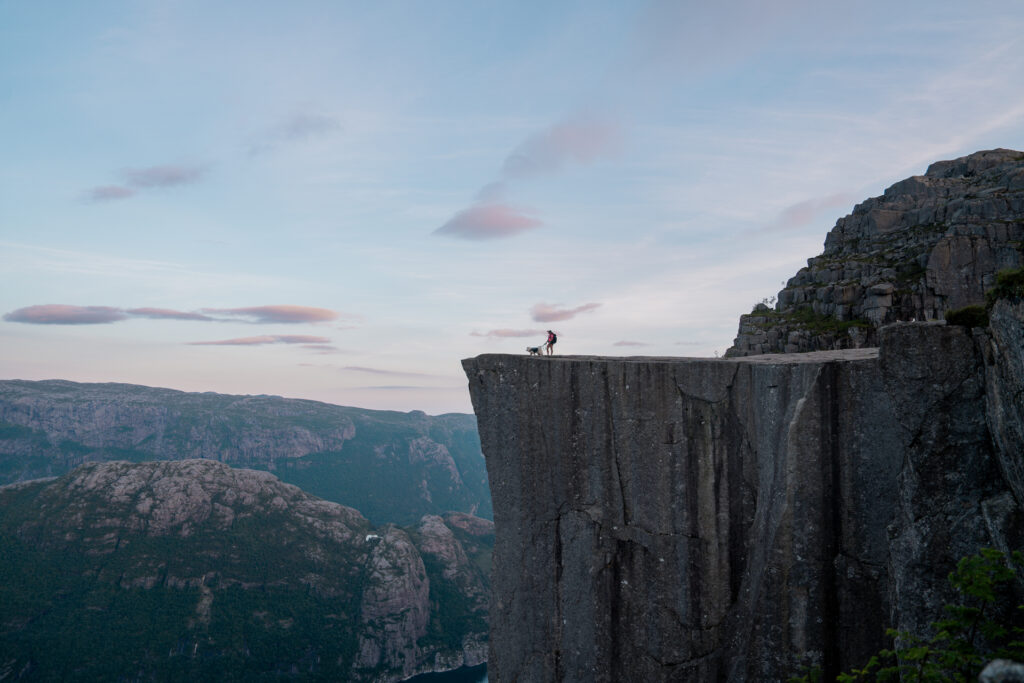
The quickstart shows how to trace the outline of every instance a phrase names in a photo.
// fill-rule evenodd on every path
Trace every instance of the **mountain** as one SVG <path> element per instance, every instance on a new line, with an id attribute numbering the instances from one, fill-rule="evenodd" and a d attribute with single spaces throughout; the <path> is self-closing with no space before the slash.
<path id="1" fill-rule="evenodd" d="M 418 411 L 407 413 L 369 410 L 270 396 L 235 396 L 212 393 L 193 393 L 125 384 L 83 384 L 64 381 L 33 381 L 0 380 L 0 484 L 62 474 L 83 463 L 113 460 L 145 461 L 201 458 L 215 460 L 235 466 L 272 471 L 282 479 L 320 497 L 354 507 L 376 523 L 413 524 L 424 515 L 460 511 L 487 518 L 492 516 L 487 479 L 473 415 L 453 414 L 430 416 Z"/>
<path id="2" fill-rule="evenodd" d="M 997 148 L 930 165 L 924 175 L 907 178 L 886 189 L 883 195 L 860 202 L 850 215 L 840 218 L 825 240 L 824 253 L 811 259 L 780 291 L 773 309 L 763 302 L 741 318 L 735 343 L 725 354 L 729 357 L 776 353 L 877 346 L 880 326 L 898 321 L 943 319 L 947 311 L 984 303 L 985 291 L 993 286 L 998 271 L 1024 266 L 1024 152 Z"/>
<path id="3" fill-rule="evenodd" d="M 85 464 L 58 478 L 21 482 L 0 489 L 0 680 L 211 680 L 242 681 L 299 678 L 306 680 L 397 681 L 421 673 L 478 664 L 485 659 L 489 561 L 494 525 L 467 514 L 426 515 L 413 527 L 375 526 L 354 509 L 318 499 L 264 471 L 237 469 L 209 459 L 139 463 L 119 461 Z M 49 430 L 74 409 L 50 412 Z M 144 414 L 145 401 L 118 415 Z M 95 405 L 83 411 L 88 416 L 104 415 Z M 85 433 L 98 433 L 95 421 Z"/>
<path id="4" fill-rule="evenodd" d="M 495 525 L 488 672 L 495 680 L 572 683 L 610 683 L 614 681 L 782 681 L 810 666 L 827 682 L 893 644 L 886 627 L 909 633 L 902 645 L 926 642 L 955 593 L 946 578 L 961 558 L 991 547 L 1007 553 L 1024 545 L 1024 268 L 993 275 L 997 269 L 1022 263 L 1024 154 L 999 149 L 932 165 L 927 175 L 895 184 L 884 197 L 866 201 L 829 234 L 825 253 L 790 281 L 777 306 L 743 318 L 733 357 L 719 359 L 486 356 L 463 360 L 491 481 Z M 1019 582 L 987 611 L 1008 626 L 1024 627 Z M 939 319 L 946 308 L 984 301 L 988 305 L 965 326 Z M 839 324 L 860 321 L 859 336 Z"/>

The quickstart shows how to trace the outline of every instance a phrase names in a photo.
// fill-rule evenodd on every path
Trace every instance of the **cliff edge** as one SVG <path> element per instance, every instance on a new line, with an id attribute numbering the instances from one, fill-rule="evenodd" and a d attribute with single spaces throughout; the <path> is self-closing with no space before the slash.
<path id="1" fill-rule="evenodd" d="M 920 633 L 948 598 L 945 577 L 958 558 L 983 546 L 1019 548 L 1024 537 L 1024 475 L 1020 401 L 1024 371 L 1024 310 L 1019 302 L 998 302 L 989 332 L 935 323 L 899 323 L 879 329 L 880 348 L 724 359 L 485 356 L 463 360 L 486 458 L 495 514 L 489 677 L 496 681 L 782 681 L 802 665 L 819 665 L 828 677 L 862 662 L 882 645 L 886 625 Z"/>

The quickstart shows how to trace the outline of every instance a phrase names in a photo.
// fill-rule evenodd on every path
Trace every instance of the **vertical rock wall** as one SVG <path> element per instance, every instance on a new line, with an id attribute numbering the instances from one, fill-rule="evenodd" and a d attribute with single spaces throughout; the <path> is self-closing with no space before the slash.
<path id="1" fill-rule="evenodd" d="M 860 662 L 882 645 L 886 625 L 920 628 L 944 599 L 945 562 L 982 545 L 999 545 L 1019 531 L 1019 505 L 1001 475 L 985 424 L 983 357 L 967 329 L 909 323 L 889 329 L 882 351 L 867 349 L 724 360 L 692 359 L 484 356 L 464 361 L 491 481 L 496 535 L 492 580 L 490 676 L 494 681 L 783 680 L 801 664 L 819 664 L 829 676 Z M 956 356 L 956 368 L 938 367 L 944 356 Z"/>

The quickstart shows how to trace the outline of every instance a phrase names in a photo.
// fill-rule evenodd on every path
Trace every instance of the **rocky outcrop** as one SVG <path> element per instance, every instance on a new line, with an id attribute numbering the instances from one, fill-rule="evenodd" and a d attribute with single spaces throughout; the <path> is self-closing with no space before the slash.
<path id="1" fill-rule="evenodd" d="M 885 646 L 886 625 L 921 633 L 950 597 L 945 577 L 958 558 L 983 546 L 1019 549 L 1024 528 L 1017 491 L 1021 454 L 1013 416 L 1001 418 L 1020 406 L 1021 387 L 1001 358 L 1021 350 L 999 332 L 990 336 L 946 324 L 906 323 L 881 328 L 879 348 L 717 359 L 482 356 L 464 361 L 486 457 L 496 515 L 489 676 L 494 681 L 782 681 L 804 664 L 820 666 L 829 679 Z M 990 425 L 1008 435 L 992 441 Z"/>
<path id="2" fill-rule="evenodd" d="M 480 663 L 480 642 L 486 642 L 487 577 L 475 563 L 490 546 L 488 521 L 461 514 L 458 526 L 448 527 L 443 517 L 429 517 L 408 531 L 392 525 L 374 527 L 356 510 L 314 497 L 264 471 L 235 469 L 209 459 L 146 463 L 111 462 L 87 464 L 62 477 L 0 487 L 0 633 L 3 666 L 21 677 L 43 680 L 187 679 L 234 680 L 303 676 L 350 681 L 398 681 L 417 674 Z M 438 553 L 438 543 L 416 544 L 424 526 L 431 527 L 430 538 L 443 537 L 449 578 L 429 573 L 424 564 Z M 475 544 L 461 545 L 462 526 L 476 527 Z"/>
<path id="3" fill-rule="evenodd" d="M 271 396 L 233 396 L 210 393 L 193 393 L 123 384 L 84 384 L 62 381 L 36 382 L 9 380 L 0 382 L 0 484 L 62 474 L 86 462 L 117 460 L 154 460 L 211 459 L 237 466 L 270 470 L 283 479 L 321 497 L 356 508 L 376 523 L 412 524 L 424 514 L 441 514 L 452 509 L 490 518 L 490 500 L 473 415 L 428 416 L 418 411 L 407 413 L 368 410 Z"/>
<path id="4" fill-rule="evenodd" d="M 910 177 L 887 188 L 883 195 L 858 204 L 850 215 L 840 218 L 825 240 L 824 252 L 796 274 L 779 293 L 774 308 L 759 303 L 751 314 L 741 316 L 738 336 L 726 355 L 730 357 L 760 354 L 877 346 L 880 326 L 898 321 L 943 319 L 946 311 L 981 303 L 998 270 L 1024 266 L 1024 152 L 997 149 L 932 164 L 923 176 Z"/>

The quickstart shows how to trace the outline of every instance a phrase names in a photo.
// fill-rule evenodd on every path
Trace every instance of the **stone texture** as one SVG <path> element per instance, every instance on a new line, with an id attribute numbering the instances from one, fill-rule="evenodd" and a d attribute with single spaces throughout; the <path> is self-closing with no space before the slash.
<path id="1" fill-rule="evenodd" d="M 995 372 L 969 331 L 958 327 L 917 323 L 884 328 L 879 349 L 708 359 L 482 356 L 464 361 L 492 487 L 496 536 L 492 579 L 490 677 L 493 681 L 781 681 L 805 663 L 823 667 L 827 678 L 858 663 L 884 645 L 883 630 L 890 624 L 922 634 L 947 597 L 945 578 L 957 558 L 982 546 L 1004 547 L 1021 539 L 1021 507 L 999 465 L 1000 454 L 989 437 L 985 398 Z M 877 231 L 893 229 L 894 218 L 880 213 L 872 219 Z"/>
<path id="2" fill-rule="evenodd" d="M 1024 266 L 1024 152 L 996 149 L 930 165 L 924 176 L 915 176 L 893 184 L 881 195 L 858 204 L 850 214 L 840 219 L 826 237 L 823 254 L 809 260 L 778 295 L 774 310 L 758 305 L 752 313 L 741 317 L 737 339 L 726 355 L 730 357 L 760 354 L 877 346 L 879 327 L 897 321 L 942 319 L 946 311 L 981 303 L 998 270 Z"/>
<path id="3" fill-rule="evenodd" d="M 997 659 L 989 663 L 984 669 L 979 677 L 979 683 L 1024 683 L 1024 665 L 1013 661 L 1002 659 Z"/>

